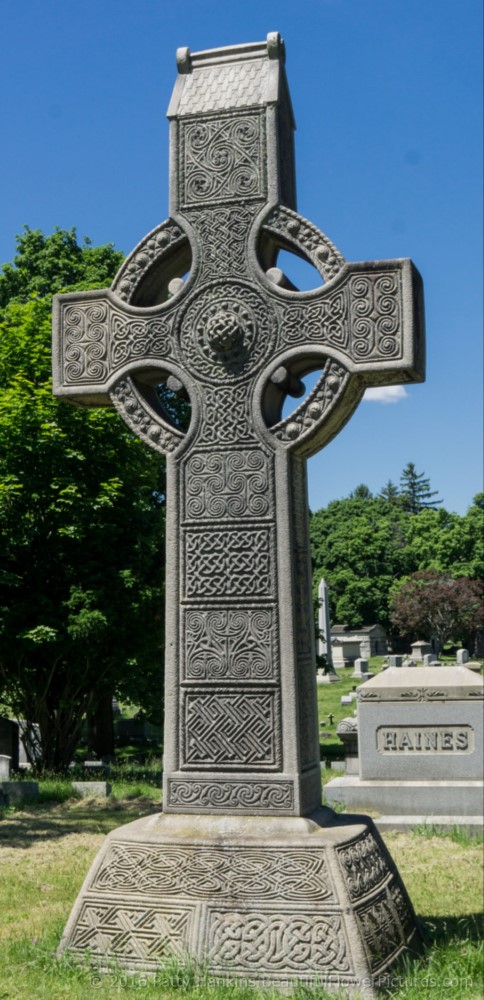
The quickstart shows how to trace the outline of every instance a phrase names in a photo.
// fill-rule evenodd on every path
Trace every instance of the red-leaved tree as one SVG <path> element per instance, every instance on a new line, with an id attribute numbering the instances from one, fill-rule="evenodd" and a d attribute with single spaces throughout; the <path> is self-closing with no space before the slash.
<path id="1" fill-rule="evenodd" d="M 453 578 L 449 575 L 430 569 L 415 572 L 403 582 L 393 594 L 390 603 L 390 618 L 401 634 L 415 638 L 431 639 L 435 637 L 442 647 L 446 642 L 464 642 L 471 646 L 477 632 L 484 627 L 483 581 L 473 580 L 467 577 Z"/>

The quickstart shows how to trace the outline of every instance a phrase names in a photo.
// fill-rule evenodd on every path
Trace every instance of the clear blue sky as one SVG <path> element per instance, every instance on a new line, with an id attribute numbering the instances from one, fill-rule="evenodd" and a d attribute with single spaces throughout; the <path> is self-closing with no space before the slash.
<path id="1" fill-rule="evenodd" d="M 95 243 L 113 242 L 126 253 L 167 214 L 168 127 L 165 115 L 176 74 L 175 49 L 186 44 L 193 50 L 264 39 L 268 31 L 279 30 L 286 41 L 288 74 L 297 123 L 296 144 L 299 211 L 325 231 L 349 261 L 411 256 L 424 277 L 426 297 L 428 364 L 426 384 L 408 387 L 396 401 L 363 401 L 344 431 L 309 463 L 310 503 L 313 510 L 347 494 L 362 481 L 376 493 L 389 478 L 397 482 L 408 460 L 426 473 L 449 509 L 463 513 L 482 484 L 482 149 L 481 144 L 482 0 L 250 0 L 237 4 L 224 0 L 67 0 L 4 0 L 1 6 L 3 39 L 0 63 L 3 151 L 0 160 L 0 263 L 13 258 L 16 234 L 25 224 L 46 231 L 75 225 L 81 237 L 88 233 Z"/>

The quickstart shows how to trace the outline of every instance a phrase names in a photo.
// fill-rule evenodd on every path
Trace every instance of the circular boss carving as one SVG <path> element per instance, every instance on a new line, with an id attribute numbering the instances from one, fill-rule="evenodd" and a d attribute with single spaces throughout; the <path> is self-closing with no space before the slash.
<path id="1" fill-rule="evenodd" d="M 184 363 L 199 377 L 218 382 L 237 381 L 252 375 L 269 354 L 274 340 L 275 330 L 275 316 L 270 306 L 251 286 L 240 283 L 213 283 L 194 295 L 181 318 L 179 326 L 179 341 Z"/>

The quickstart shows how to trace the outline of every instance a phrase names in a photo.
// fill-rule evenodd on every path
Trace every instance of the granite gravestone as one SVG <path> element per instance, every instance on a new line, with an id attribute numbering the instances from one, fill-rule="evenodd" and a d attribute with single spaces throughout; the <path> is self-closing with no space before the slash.
<path id="1" fill-rule="evenodd" d="M 335 779 L 326 785 L 326 795 L 331 804 L 341 802 L 352 808 L 377 810 L 382 816 L 406 816 L 408 824 L 421 822 L 426 819 L 435 822 L 451 817 L 454 824 L 482 823 L 483 809 L 483 680 L 464 666 L 430 666 L 417 667 L 390 667 L 358 689 L 358 727 L 359 763 L 358 774 Z"/>
<path id="2" fill-rule="evenodd" d="M 167 459 L 167 512 L 166 705 L 163 812 L 111 833 L 86 879 L 60 944 L 101 963 L 109 955 L 131 968 L 155 969 L 173 954 L 198 956 L 215 976 L 249 977 L 260 983 L 317 981 L 332 987 L 359 988 L 385 971 L 416 935 L 413 914 L 402 883 L 371 821 L 364 817 L 341 818 L 322 808 L 307 513 L 305 460 L 339 432 L 368 386 L 423 380 L 422 283 L 409 260 L 348 264 L 326 236 L 296 213 L 292 134 L 294 126 L 280 36 L 271 33 L 266 42 L 198 53 L 178 50 L 178 76 L 168 114 L 171 124 L 171 216 L 134 249 L 108 290 L 57 296 L 54 307 L 54 392 L 81 405 L 114 405 L 131 430 Z M 275 266 L 279 248 L 289 249 L 313 263 L 324 284 L 313 291 L 298 293 Z M 172 422 L 160 384 L 189 395 L 192 419 L 187 433 Z M 281 416 L 285 394 L 301 392 L 300 375 L 321 368 L 316 387 L 288 419 Z"/>

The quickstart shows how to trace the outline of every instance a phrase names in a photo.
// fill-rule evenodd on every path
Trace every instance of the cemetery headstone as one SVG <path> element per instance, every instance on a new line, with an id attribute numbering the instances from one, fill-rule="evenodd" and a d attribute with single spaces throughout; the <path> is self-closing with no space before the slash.
<path id="1" fill-rule="evenodd" d="M 483 743 L 483 680 L 462 666 L 432 666 L 416 668 L 389 668 L 358 689 L 359 776 L 336 779 L 326 786 L 326 796 L 331 803 L 343 802 L 351 807 L 376 810 L 383 815 L 402 815 L 419 817 L 453 817 L 456 823 L 483 815 L 482 749 Z"/>
<path id="2" fill-rule="evenodd" d="M 469 653 L 467 649 L 462 648 L 457 650 L 456 655 L 456 661 L 458 665 L 464 665 L 468 663 L 470 659 Z"/>
<path id="3" fill-rule="evenodd" d="M 318 644 L 318 654 L 326 659 L 326 671 L 318 671 L 318 682 L 323 683 L 333 683 L 341 680 L 334 668 L 331 638 L 330 613 L 329 604 L 328 587 L 324 578 L 321 578 L 318 590 L 318 627 L 319 631 Z"/>
<path id="4" fill-rule="evenodd" d="M 112 832 L 91 869 L 72 912 L 61 945 L 102 964 L 108 955 L 130 968 L 156 969 L 169 956 L 190 953 L 206 963 L 211 975 L 287 985 L 308 977 L 337 990 L 376 982 L 415 937 L 414 917 L 401 880 L 370 819 L 340 816 L 322 809 L 305 461 L 335 435 L 357 405 L 366 386 L 423 380 L 422 283 L 409 260 L 348 264 L 324 234 L 296 213 L 292 134 L 294 126 L 280 35 L 270 34 L 266 42 L 197 53 L 178 50 L 178 77 L 168 113 L 171 133 L 171 218 L 148 235 L 128 257 L 109 290 L 57 295 L 54 307 L 54 393 L 81 405 L 114 405 L 133 432 L 167 459 L 167 542 L 166 673 L 163 812 Z M 324 284 L 311 292 L 297 292 L 275 268 L 279 248 L 292 250 L 314 264 Z M 174 423 L 163 403 L 162 385 L 191 399 L 191 423 L 186 433 Z M 317 385 L 289 418 L 281 416 L 285 394 L 301 395 L 300 375 L 321 367 Z M 385 939 L 376 941 L 376 927 L 385 926 Z M 186 282 L 173 280 L 190 269 Z"/>
<path id="5" fill-rule="evenodd" d="M 424 656 L 433 652 L 431 643 L 423 640 L 419 640 L 411 643 L 411 654 L 412 658 L 418 661 L 422 661 Z"/>
<path id="6" fill-rule="evenodd" d="M 374 676 L 369 670 L 369 664 L 367 660 L 360 657 L 355 660 L 354 667 L 354 671 L 351 677 L 355 679 L 363 680 L 367 680 Z"/>

